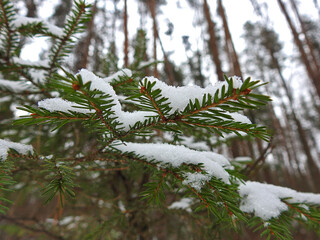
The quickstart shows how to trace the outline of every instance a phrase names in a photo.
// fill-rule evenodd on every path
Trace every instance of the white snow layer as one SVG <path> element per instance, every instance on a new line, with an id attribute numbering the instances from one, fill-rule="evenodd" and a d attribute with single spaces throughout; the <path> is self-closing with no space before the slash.
<path id="1" fill-rule="evenodd" d="M 13 57 L 13 59 L 14 63 L 22 65 L 34 66 L 41 67 L 49 67 L 49 62 L 48 60 L 34 61 L 25 60 L 21 58 L 15 57 Z"/>
<path id="2" fill-rule="evenodd" d="M 186 86 L 180 87 L 170 86 L 163 82 L 152 76 L 150 76 L 145 78 L 151 82 L 157 82 L 153 88 L 154 89 L 160 89 L 162 90 L 161 94 L 165 97 L 168 98 L 168 102 L 170 102 L 170 107 L 172 107 L 171 114 L 177 110 L 182 112 L 187 105 L 188 105 L 189 99 L 193 100 L 197 98 L 197 99 L 202 100 L 203 95 L 210 93 L 212 96 L 219 89 L 219 96 L 221 96 L 221 90 L 224 85 L 227 90 L 228 85 L 226 81 L 220 81 L 213 85 L 208 85 L 205 89 L 198 86 Z M 233 76 L 233 88 L 238 89 L 242 86 L 242 82 L 239 77 Z"/>
<path id="3" fill-rule="evenodd" d="M 25 82 L 19 81 L 15 81 L 0 79 L 0 88 L 4 88 L 16 93 L 17 93 L 25 91 L 31 91 L 36 90 L 33 85 L 31 85 Z"/>
<path id="4" fill-rule="evenodd" d="M 87 113 L 91 113 L 94 111 L 82 108 L 81 109 L 82 106 L 78 104 L 65 100 L 61 98 L 52 98 L 48 99 L 45 99 L 38 102 L 38 106 L 47 110 L 51 112 L 59 111 L 64 112 L 70 112 L 70 111 L 87 114 Z"/>
<path id="5" fill-rule="evenodd" d="M 33 149 L 31 145 L 29 145 L 18 143 L 13 142 L 1 139 L 0 140 L 0 161 L 3 160 L 5 160 L 7 158 L 9 149 L 13 149 L 17 151 L 18 153 L 23 154 L 28 154 L 30 151 L 31 155 L 33 153 Z"/>
<path id="6" fill-rule="evenodd" d="M 99 90 L 111 96 L 115 105 L 110 108 L 114 112 L 114 116 L 117 117 L 119 122 L 123 124 L 121 127 L 124 127 L 124 130 L 127 131 L 137 122 L 141 121 L 142 122 L 149 118 L 147 116 L 155 116 L 158 114 L 154 113 L 145 111 L 139 111 L 129 112 L 123 111 L 120 103 L 119 98 L 116 94 L 112 86 L 109 84 L 112 80 L 117 79 L 122 76 L 126 76 L 131 77 L 132 73 L 130 69 L 125 69 L 121 70 L 106 78 L 101 78 L 97 76 L 91 72 L 85 69 L 81 69 L 79 73 L 80 74 L 84 84 L 91 81 L 90 90 Z"/>
<path id="7" fill-rule="evenodd" d="M 155 160 L 159 162 L 164 166 L 167 164 L 171 165 L 173 167 L 178 167 L 184 164 L 203 164 L 203 170 L 205 170 L 207 174 L 197 173 L 186 173 L 185 176 L 184 184 L 188 184 L 198 190 L 200 190 L 203 184 L 204 184 L 213 177 L 219 178 L 224 182 L 229 184 L 229 175 L 225 168 L 230 168 L 231 166 L 228 160 L 223 156 L 219 154 L 211 152 L 205 151 L 198 151 L 189 149 L 183 146 L 172 145 L 168 144 L 144 143 L 137 143 L 125 142 L 124 145 L 119 145 L 114 147 L 124 152 L 135 152 L 136 154 L 144 156 L 149 161 Z"/>
<path id="8" fill-rule="evenodd" d="M 26 17 L 22 16 L 17 16 L 15 20 L 13 22 L 13 26 L 16 28 L 18 28 L 22 26 L 23 25 L 30 24 L 35 23 L 33 24 L 42 23 L 43 28 L 44 27 L 47 28 L 48 32 L 58 37 L 62 37 L 63 35 L 63 28 L 61 28 L 49 23 L 43 19 Z"/>
<path id="9" fill-rule="evenodd" d="M 291 198 L 286 200 L 290 203 L 298 203 L 315 204 L 320 205 L 320 194 L 307 193 L 303 193 L 284 187 L 277 186 L 269 184 L 265 184 L 257 182 L 248 181 L 244 184 L 241 184 L 239 188 L 239 193 L 242 200 L 240 207 L 240 210 L 244 212 L 251 213 L 265 220 L 278 217 L 282 212 L 288 210 L 288 206 L 280 200 L 286 198 Z"/>
<path id="10" fill-rule="evenodd" d="M 192 212 L 191 208 L 190 207 L 193 201 L 193 199 L 191 198 L 183 198 L 178 201 L 172 203 L 168 208 L 169 209 L 182 209 L 187 211 L 188 212 Z"/>

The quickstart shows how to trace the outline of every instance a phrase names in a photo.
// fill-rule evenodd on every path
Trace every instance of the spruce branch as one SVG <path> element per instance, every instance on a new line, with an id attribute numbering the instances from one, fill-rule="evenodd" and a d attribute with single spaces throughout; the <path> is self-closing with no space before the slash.
<path id="1" fill-rule="evenodd" d="M 243 90 L 239 92 L 237 92 L 234 88 L 233 90 L 233 94 L 230 96 L 223 99 L 221 99 L 216 102 L 214 102 L 208 105 L 201 107 L 198 109 L 194 110 L 187 114 L 181 116 L 181 119 L 187 118 L 198 113 L 205 111 L 211 108 L 214 108 L 229 101 L 234 100 L 238 100 L 240 96 L 247 95 L 251 92 L 251 89 L 248 88 Z"/>
<path id="2" fill-rule="evenodd" d="M 58 39 L 56 43 L 53 47 L 49 57 L 50 61 L 49 65 L 48 78 L 50 79 L 56 68 L 61 61 L 63 57 L 67 55 L 70 51 L 74 42 L 72 38 L 74 34 L 79 33 L 83 31 L 85 26 L 85 23 L 89 21 L 91 16 L 90 9 L 91 5 L 86 4 L 85 1 L 80 0 L 74 2 L 75 7 L 71 12 L 67 19 L 66 25 L 64 29 L 64 33 L 62 38 Z"/>
<path id="3" fill-rule="evenodd" d="M 6 192 L 13 191 L 8 187 L 13 184 L 16 183 L 10 175 L 13 168 L 13 163 L 10 161 L 1 161 L 0 159 L 0 213 L 3 214 L 8 210 L 8 207 L 4 205 L 7 204 L 12 204 L 12 201 L 11 201 L 4 196 L 3 193 Z"/>
<path id="4" fill-rule="evenodd" d="M 4 29 L 5 36 L 4 37 L 5 41 L 4 45 L 6 53 L 4 57 L 5 60 L 7 64 L 10 64 L 11 60 L 12 54 L 17 46 L 18 46 L 18 38 L 16 33 L 12 27 L 11 28 L 11 23 L 14 19 L 14 8 L 12 4 L 11 4 L 9 0 L 2 0 L 0 1 L 1 13 L 0 17 L 1 21 L 1 29 L 3 29 Z M 4 28 L 3 28 L 3 24 L 4 24 Z"/>
<path id="5" fill-rule="evenodd" d="M 50 173 L 48 174 L 54 173 L 54 177 L 50 182 L 50 183 L 43 188 L 43 192 L 42 195 L 46 196 L 45 204 L 46 203 L 50 202 L 58 193 L 59 201 L 59 206 L 63 207 L 64 205 L 64 200 L 66 196 L 73 198 L 75 197 L 75 194 L 73 190 L 72 190 L 75 186 L 73 182 L 74 174 L 71 168 L 66 165 L 66 164 L 62 162 L 58 162 L 53 158 L 45 161 L 45 166 L 44 164 L 45 172 L 46 172 Z"/>

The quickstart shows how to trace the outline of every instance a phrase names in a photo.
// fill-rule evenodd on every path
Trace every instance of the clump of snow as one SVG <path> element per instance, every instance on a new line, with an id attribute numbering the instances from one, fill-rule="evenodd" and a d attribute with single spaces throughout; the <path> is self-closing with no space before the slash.
<path id="1" fill-rule="evenodd" d="M 156 62 L 155 61 L 154 59 L 151 59 L 147 61 L 141 61 L 138 67 L 136 68 L 141 69 L 150 65 Z"/>
<path id="2" fill-rule="evenodd" d="M 234 161 L 239 162 L 252 162 L 252 157 L 246 156 L 239 156 L 235 158 L 234 157 Z"/>
<path id="3" fill-rule="evenodd" d="M 31 145 L 29 145 L 18 143 L 13 142 L 1 139 L 0 140 L 0 161 L 3 160 L 5 160 L 7 158 L 9 149 L 13 149 L 17 151 L 18 153 L 23 154 L 33 153 L 33 149 Z"/>
<path id="4" fill-rule="evenodd" d="M 244 184 L 241 184 L 239 188 L 239 193 L 242 200 L 240 207 L 240 210 L 247 213 L 252 213 L 257 216 L 265 220 L 278 217 L 284 211 L 288 210 L 288 206 L 280 199 L 289 198 L 291 199 L 285 200 L 291 203 L 312 204 L 320 205 L 320 194 L 306 193 L 301 193 L 289 188 L 255 182 L 248 181 Z"/>
<path id="5" fill-rule="evenodd" d="M 91 82 L 90 90 L 97 90 L 101 91 L 106 94 L 110 95 L 113 100 L 114 106 L 111 107 L 111 109 L 114 113 L 113 115 L 118 118 L 118 119 L 125 131 L 127 131 L 137 122 L 142 122 L 146 120 L 150 116 L 155 116 L 158 114 L 154 113 L 145 111 L 139 111 L 129 112 L 123 111 L 120 103 L 119 98 L 116 94 L 113 88 L 109 83 L 114 79 L 116 79 L 122 76 L 131 76 L 132 72 L 128 69 L 124 69 L 118 72 L 107 78 L 101 78 L 97 76 L 91 72 L 85 69 L 81 69 L 79 73 L 84 83 Z"/>
<path id="6" fill-rule="evenodd" d="M 149 161 L 155 160 L 159 162 L 164 166 L 168 164 L 173 167 L 178 167 L 184 164 L 195 164 L 193 165 L 203 164 L 203 169 L 207 174 L 197 173 L 186 173 L 184 183 L 186 184 L 190 184 L 199 191 L 203 184 L 207 181 L 212 177 L 220 178 L 225 183 L 229 184 L 229 173 L 224 169 L 230 168 L 231 166 L 229 161 L 223 156 L 219 154 L 211 152 L 203 151 L 198 151 L 189 149 L 183 146 L 172 145 L 168 144 L 144 143 L 137 143 L 125 142 L 124 145 L 119 145 L 114 147 L 124 152 L 135 152 L 136 154 L 144 156 Z"/>
<path id="7" fill-rule="evenodd" d="M 6 102 L 11 100 L 11 97 L 9 96 L 4 96 L 6 97 L 1 97 L 0 99 L 0 103 Z M 1 80 L 0 79 L 0 81 L 1 81 Z"/>
<path id="8" fill-rule="evenodd" d="M 31 85 L 25 82 L 19 81 L 15 81 L 0 79 L 0 88 L 4 88 L 16 93 L 17 93 L 25 91 L 31 91 L 36 90 L 33 85 Z"/>
<path id="9" fill-rule="evenodd" d="M 230 113 L 231 112 L 226 113 L 231 116 L 234 120 L 236 122 L 244 123 L 248 124 L 252 124 L 252 122 L 245 116 L 236 112 Z"/>
<path id="10" fill-rule="evenodd" d="M 171 113 L 177 111 L 181 111 L 189 104 L 189 99 L 193 100 L 197 98 L 197 99 L 201 100 L 204 94 L 208 94 L 214 95 L 217 90 L 219 90 L 219 96 L 221 96 L 221 90 L 224 85 L 227 90 L 228 88 L 228 83 L 225 81 L 221 82 L 221 80 L 214 85 L 210 85 L 205 88 L 202 88 L 198 86 L 186 86 L 180 87 L 170 86 L 163 82 L 152 76 L 150 76 L 145 78 L 151 82 L 156 82 L 154 89 L 160 89 L 162 90 L 161 94 L 165 97 L 168 98 L 168 102 L 170 102 L 170 107 L 172 107 Z M 233 85 L 234 89 L 239 89 L 243 83 L 239 77 L 233 77 Z"/>
<path id="11" fill-rule="evenodd" d="M 65 100 L 61 98 L 52 98 L 48 99 L 45 99 L 38 102 L 38 106 L 47 110 L 51 112 L 59 111 L 64 112 L 70 112 L 70 111 L 87 114 L 92 112 L 94 111 L 82 108 L 81 109 L 82 106 L 78 104 Z"/>
<path id="12" fill-rule="evenodd" d="M 15 57 L 13 57 L 13 59 L 14 63 L 22 65 L 32 66 L 43 67 L 49 67 L 49 62 L 48 60 L 34 61 L 25 60 L 21 58 Z"/>
<path id="13" fill-rule="evenodd" d="M 42 19 L 37 18 L 33 18 L 21 16 L 17 16 L 15 20 L 13 22 L 13 26 L 16 28 L 18 28 L 22 26 L 22 25 L 31 24 L 35 24 L 42 23 L 42 26 L 47 29 L 50 33 L 58 37 L 62 37 L 63 35 L 63 29 L 52 24 Z"/>
<path id="14" fill-rule="evenodd" d="M 132 75 L 132 71 L 129 69 L 123 69 L 105 78 L 103 78 L 103 80 L 109 83 L 113 81 L 115 78 L 117 81 L 120 77 L 125 76 L 131 77 Z"/>
<path id="15" fill-rule="evenodd" d="M 183 198 L 178 201 L 172 203 L 168 208 L 169 209 L 182 209 L 187 211 L 188 212 L 192 212 L 191 207 L 191 205 L 193 201 L 193 199 L 189 198 Z"/>

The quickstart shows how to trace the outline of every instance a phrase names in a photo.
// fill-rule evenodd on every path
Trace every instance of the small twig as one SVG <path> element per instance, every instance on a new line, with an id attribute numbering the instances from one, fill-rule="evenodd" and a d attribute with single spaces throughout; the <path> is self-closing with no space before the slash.
<path id="1" fill-rule="evenodd" d="M 267 156 L 272 150 L 273 148 L 272 139 L 271 139 L 267 146 L 256 161 L 251 165 L 247 165 L 247 167 L 241 171 L 245 173 L 245 175 L 250 176 L 253 171 L 262 163 L 264 162 Z"/>
<path id="2" fill-rule="evenodd" d="M 6 216 L 2 215 L 0 216 L 0 220 L 2 220 L 10 222 L 25 229 L 29 230 L 38 234 L 40 234 L 42 233 L 49 237 L 49 238 L 57 240 L 64 240 L 64 238 L 62 236 L 56 235 L 53 233 L 49 231 L 44 228 L 37 228 L 27 225 L 19 220 L 19 219 Z"/>

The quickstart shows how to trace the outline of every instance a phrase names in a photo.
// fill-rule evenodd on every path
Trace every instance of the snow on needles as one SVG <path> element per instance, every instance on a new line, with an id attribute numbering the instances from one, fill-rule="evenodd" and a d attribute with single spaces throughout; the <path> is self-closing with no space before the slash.
<path id="1" fill-rule="evenodd" d="M 170 86 L 163 82 L 152 76 L 148 76 L 150 77 L 146 77 L 148 81 L 153 82 L 157 82 L 153 88 L 153 89 L 157 89 L 157 88 L 162 90 L 161 94 L 168 99 L 169 104 L 172 109 L 170 113 L 177 111 L 183 111 L 188 104 L 189 103 L 189 99 L 193 100 L 197 98 L 197 99 L 201 100 L 204 94 L 210 93 L 212 96 L 219 89 L 219 96 L 221 96 L 221 90 L 224 85 L 227 90 L 228 84 L 226 81 L 220 81 L 213 85 L 209 85 L 204 88 L 197 86 L 186 86 L 180 87 Z M 233 89 L 239 89 L 242 85 L 242 80 L 238 77 L 232 77 L 233 81 Z"/>
<path id="2" fill-rule="evenodd" d="M 27 24 L 41 24 L 52 34 L 58 37 L 62 37 L 63 35 L 63 29 L 47 22 L 48 21 L 42 20 L 44 19 L 26 17 L 22 16 L 18 16 L 13 22 L 14 27 L 17 28 Z"/>
<path id="3" fill-rule="evenodd" d="M 252 213 L 257 216 L 265 220 L 278 217 L 281 213 L 288 210 L 288 206 L 280 199 L 291 198 L 285 200 L 290 203 L 313 204 L 320 205 L 320 194 L 306 193 L 301 193 L 289 188 L 276 186 L 274 185 L 248 181 L 244 184 L 241 184 L 239 188 L 239 193 L 242 200 L 240 207 L 240 210 L 247 213 Z"/>
<path id="4" fill-rule="evenodd" d="M 65 100 L 61 98 L 52 98 L 48 99 L 45 99 L 41 101 L 38 102 L 38 106 L 47 110 L 51 112 L 59 111 L 64 112 L 72 112 L 70 111 L 87 114 L 88 113 L 92 113 L 92 111 L 87 109 L 81 108 L 82 106 L 78 104 Z"/>
<path id="5" fill-rule="evenodd" d="M 172 203 L 168 208 L 169 209 L 181 209 L 185 210 L 190 213 L 192 212 L 191 207 L 193 200 L 192 198 L 183 198 L 178 201 Z"/>
<path id="6" fill-rule="evenodd" d="M 137 143 L 125 142 L 125 145 L 119 145 L 114 147 L 124 152 L 134 152 L 138 155 L 144 156 L 148 161 L 155 160 L 165 167 L 168 164 L 173 167 L 178 167 L 184 164 L 195 164 L 193 165 L 203 164 L 203 170 L 206 171 L 206 174 L 200 173 L 186 173 L 185 176 L 186 177 L 182 184 L 187 184 L 196 189 L 200 190 L 203 185 L 213 177 L 220 179 L 225 183 L 229 184 L 229 173 L 224 169 L 231 168 L 229 161 L 223 156 L 219 154 L 207 151 L 198 151 L 189 149 L 183 146 L 172 145 L 168 144 L 144 143 Z"/>
<path id="7" fill-rule="evenodd" d="M 10 80 L 0 79 L 0 88 L 4 88 L 16 93 L 22 92 L 25 91 L 32 91 L 37 89 L 34 86 L 22 81 L 14 81 Z"/>
<path id="8" fill-rule="evenodd" d="M 23 154 L 28 154 L 30 151 L 31 155 L 33 153 L 33 149 L 31 145 L 29 145 L 18 143 L 13 142 L 1 139 L 0 140 L 0 161 L 4 160 L 7 158 L 9 149 L 13 149 L 17 151 L 18 153 Z"/>
<path id="9" fill-rule="evenodd" d="M 119 80 L 121 76 L 132 77 L 132 72 L 128 69 L 123 69 L 106 78 L 100 78 L 93 73 L 83 68 L 78 74 L 80 75 L 84 84 L 90 81 L 90 90 L 98 90 L 109 96 L 113 101 L 113 105 L 110 110 L 113 112 L 112 117 L 114 117 L 120 122 L 119 127 L 126 131 L 130 130 L 130 125 L 131 127 L 138 122 L 143 122 L 150 117 L 156 117 L 157 113 L 150 111 L 139 111 L 129 112 L 123 111 L 119 99 L 110 83 L 114 80 Z M 224 86 L 227 88 L 227 82 L 219 82 L 214 85 L 211 85 L 205 88 L 201 88 L 197 86 L 191 86 L 179 87 L 169 86 L 165 83 L 153 77 L 147 77 L 148 80 L 157 82 L 153 88 L 162 90 L 162 95 L 169 99 L 170 105 L 172 108 L 171 113 L 178 111 L 182 111 L 188 104 L 190 99 L 194 100 L 195 98 L 202 99 L 203 95 L 208 93 L 213 94 Z M 52 99 L 46 99 L 38 103 L 39 107 L 45 108 L 51 112 L 58 111 L 66 112 L 71 111 L 82 113 L 92 113 L 92 111 L 81 108 L 78 104 L 67 101 L 60 98 L 56 98 Z M 245 123 L 251 123 L 248 118 L 238 113 L 234 113 L 224 112 L 230 115 L 235 121 Z M 234 88 L 240 88 L 242 84 L 241 78 L 233 77 L 233 84 Z"/>
<path id="10" fill-rule="evenodd" d="M 98 90 L 102 92 L 111 96 L 115 105 L 110 108 L 114 113 L 115 117 L 119 120 L 119 122 L 123 124 L 121 127 L 126 131 L 130 130 L 130 126 L 133 126 L 137 122 L 146 120 L 150 116 L 156 116 L 156 114 L 151 112 L 143 111 L 139 111 L 129 112 L 123 111 L 120 103 L 119 98 L 116 94 L 112 86 L 109 84 L 112 80 L 117 79 L 122 76 L 126 76 L 131 77 L 132 73 L 129 69 L 125 69 L 121 70 L 110 76 L 106 78 L 101 78 L 97 76 L 91 72 L 85 69 L 81 69 L 79 73 L 82 79 L 84 84 L 91 81 L 90 90 Z"/>

